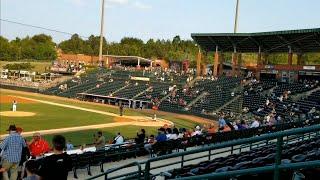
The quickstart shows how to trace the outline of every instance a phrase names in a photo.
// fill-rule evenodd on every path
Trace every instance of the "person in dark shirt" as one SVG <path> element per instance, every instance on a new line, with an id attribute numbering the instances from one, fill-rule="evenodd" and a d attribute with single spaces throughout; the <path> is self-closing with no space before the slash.
<path id="1" fill-rule="evenodd" d="M 146 137 L 145 130 L 143 129 L 141 129 L 141 133 L 138 133 L 137 131 L 137 137 L 135 139 L 136 144 L 140 144 L 144 143 L 144 141 Z"/>
<path id="2" fill-rule="evenodd" d="M 43 180 L 67 180 L 68 174 L 68 172 L 72 170 L 72 162 L 71 157 L 67 154 L 62 152 L 65 149 L 66 141 L 64 137 L 60 135 L 57 135 L 53 137 L 52 143 L 54 148 L 53 149 L 53 155 L 48 156 L 42 159 L 38 174 L 38 175 L 42 177 Z"/>

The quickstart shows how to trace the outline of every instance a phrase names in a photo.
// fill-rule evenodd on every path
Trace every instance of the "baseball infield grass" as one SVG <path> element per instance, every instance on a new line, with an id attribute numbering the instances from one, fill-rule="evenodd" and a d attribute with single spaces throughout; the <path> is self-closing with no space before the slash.
<path id="1" fill-rule="evenodd" d="M 24 131 L 31 131 L 52 129 L 69 127 L 90 125 L 99 124 L 103 124 L 113 122 L 113 117 L 111 116 L 83 111 L 75 109 L 67 108 L 51 105 L 39 103 L 33 103 L 29 104 L 18 104 L 18 111 L 32 112 L 36 113 L 35 116 L 25 117 L 9 117 L 1 116 L 0 129 L 0 134 L 5 134 L 7 129 L 10 124 L 15 124 L 16 126 L 23 127 Z M 1 104 L 0 111 L 10 111 L 11 104 L 5 103 L 6 104 Z"/>
<path id="2" fill-rule="evenodd" d="M 0 116 L 0 134 L 7 134 L 6 130 L 10 124 L 15 124 L 15 125 L 23 128 L 25 132 L 30 131 L 64 128 L 90 125 L 103 124 L 114 122 L 114 117 L 102 114 L 64 107 L 37 102 L 29 103 L 18 103 L 18 111 L 34 112 L 37 115 L 28 117 L 10 117 Z M 135 138 L 137 130 L 138 132 L 142 127 L 136 126 L 129 126 L 125 126 L 111 127 L 93 130 L 83 130 L 75 132 L 66 132 L 62 134 L 75 145 L 88 144 L 92 144 L 93 134 L 99 130 L 103 131 L 106 139 L 110 140 L 114 137 L 116 132 L 121 132 L 126 139 Z M 13 91 L 0 90 L 0 96 L 18 96 L 48 101 L 62 104 L 69 105 L 118 114 L 119 112 L 119 108 L 114 106 L 110 106 L 98 104 L 83 102 L 76 100 L 63 99 L 63 98 L 51 96 L 45 96 L 29 93 L 17 93 Z M 157 117 L 171 121 L 179 128 L 185 127 L 183 128 L 191 129 L 200 123 L 184 118 L 182 118 L 168 114 L 158 114 Z M 148 112 L 139 110 L 125 109 L 125 115 L 132 116 L 146 116 L 153 117 L 153 111 Z M 11 103 L 5 102 L 7 103 L 0 102 L 0 111 L 10 111 L 11 107 Z M 143 127 L 145 129 L 148 135 L 156 134 L 158 127 Z M 51 141 L 53 134 L 44 136 L 49 141 Z"/>

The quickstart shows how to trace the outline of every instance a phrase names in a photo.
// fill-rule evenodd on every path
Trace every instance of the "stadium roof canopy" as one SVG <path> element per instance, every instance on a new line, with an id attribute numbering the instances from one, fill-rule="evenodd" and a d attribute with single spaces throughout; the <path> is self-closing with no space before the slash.
<path id="1" fill-rule="evenodd" d="M 218 46 L 219 51 L 228 52 L 233 52 L 235 47 L 237 52 L 259 52 L 259 46 L 261 51 L 261 52 L 278 53 L 289 52 L 289 47 L 291 47 L 292 52 L 302 53 L 307 52 L 320 52 L 320 28 L 314 29 L 303 29 L 299 30 L 277 31 L 271 32 L 249 33 L 194 33 L 190 35 L 194 40 L 203 50 L 208 51 L 215 51 Z"/>

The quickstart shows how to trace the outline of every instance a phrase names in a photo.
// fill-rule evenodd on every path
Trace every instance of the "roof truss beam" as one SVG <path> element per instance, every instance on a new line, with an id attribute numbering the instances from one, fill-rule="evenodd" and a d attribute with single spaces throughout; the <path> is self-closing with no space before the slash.
<path id="1" fill-rule="evenodd" d="M 297 50 L 298 52 L 302 52 L 302 48 L 299 46 L 298 46 L 293 42 L 288 41 L 286 38 L 280 35 L 276 36 L 283 42 L 285 43 L 283 46 L 287 45 L 291 47 L 293 49 Z"/>

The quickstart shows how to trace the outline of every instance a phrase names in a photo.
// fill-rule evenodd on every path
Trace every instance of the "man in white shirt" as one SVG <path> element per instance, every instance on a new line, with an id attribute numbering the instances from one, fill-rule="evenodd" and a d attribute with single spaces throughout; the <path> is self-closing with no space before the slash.
<path id="1" fill-rule="evenodd" d="M 260 125 L 259 121 L 255 119 L 251 125 L 250 128 L 256 128 L 260 126 Z"/>
<path id="2" fill-rule="evenodd" d="M 195 136 L 200 135 L 202 134 L 202 130 L 201 130 L 200 126 L 196 126 L 195 130 L 191 135 L 191 136 Z"/>
<path id="3" fill-rule="evenodd" d="M 113 142 L 113 144 L 123 144 L 124 143 L 124 139 L 122 135 L 121 137 L 120 131 L 115 138 Z"/>

